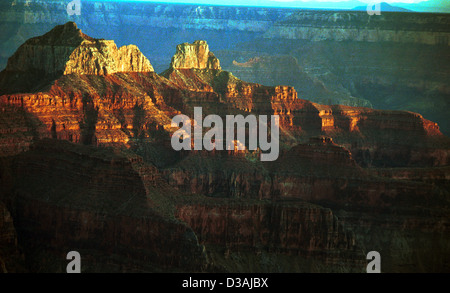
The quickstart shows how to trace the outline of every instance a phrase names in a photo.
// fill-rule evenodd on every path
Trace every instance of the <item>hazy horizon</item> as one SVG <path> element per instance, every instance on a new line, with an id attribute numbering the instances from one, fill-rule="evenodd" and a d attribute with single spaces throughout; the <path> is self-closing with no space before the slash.
<path id="1" fill-rule="evenodd" d="M 428 0 L 424 1 L 420 0 L 402 0 L 404 1 L 394 0 L 377 1 L 371 0 L 99 0 L 102 1 L 125 2 L 148 2 L 161 3 L 205 5 L 246 6 L 266 7 L 291 8 L 320 9 L 343 9 L 345 10 L 352 9 L 359 6 L 365 6 L 369 3 L 378 3 L 383 2 L 393 6 L 399 7 L 411 10 L 415 12 L 450 13 L 450 1 L 446 2 L 437 0 Z M 97 1 L 95 0 L 81 0 L 84 1 Z"/>

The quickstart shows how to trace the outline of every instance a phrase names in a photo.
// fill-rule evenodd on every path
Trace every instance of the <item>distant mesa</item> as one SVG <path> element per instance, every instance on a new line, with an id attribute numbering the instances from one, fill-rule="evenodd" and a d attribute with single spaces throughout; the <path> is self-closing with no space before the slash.
<path id="1" fill-rule="evenodd" d="M 385 2 L 381 2 L 380 5 L 380 11 L 383 12 L 415 12 L 413 11 L 405 8 L 394 6 L 393 6 Z M 366 11 L 367 9 L 367 5 L 365 6 L 358 6 L 352 9 L 352 10 L 361 11 Z M 376 4 L 372 4 L 372 6 L 374 5 Z"/>
<path id="2" fill-rule="evenodd" d="M 125 46 L 118 48 L 113 40 L 94 39 L 81 32 L 81 31 L 74 22 L 69 22 L 65 24 L 57 26 L 49 32 L 41 36 L 30 39 L 23 44 L 8 61 L 6 71 L 11 72 L 40 72 L 46 75 L 62 74 L 66 75 L 70 74 L 91 75 L 104 75 L 122 72 L 153 72 L 154 70 L 150 62 L 139 50 L 135 45 Z"/>
<path id="3" fill-rule="evenodd" d="M 208 45 L 206 41 L 202 40 L 198 40 L 193 43 L 185 43 L 177 45 L 175 54 L 172 59 L 171 64 L 171 69 L 204 69 L 221 70 L 220 62 L 210 50 Z"/>
<path id="4" fill-rule="evenodd" d="M 253 66 L 261 61 L 261 58 L 259 57 L 254 57 L 252 58 L 251 58 L 247 61 L 243 63 L 238 62 L 235 60 L 233 60 L 232 64 L 235 66 L 248 68 L 253 67 Z"/>

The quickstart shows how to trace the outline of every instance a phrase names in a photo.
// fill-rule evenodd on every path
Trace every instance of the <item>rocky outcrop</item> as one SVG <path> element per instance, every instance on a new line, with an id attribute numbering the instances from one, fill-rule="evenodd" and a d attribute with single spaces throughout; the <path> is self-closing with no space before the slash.
<path id="1" fill-rule="evenodd" d="M 112 47 L 99 48 L 87 69 L 69 62 L 71 73 L 41 78 L 34 71 L 19 73 L 6 70 L 1 73 L 2 93 L 0 97 L 0 136 L 1 157 L 0 174 L 2 198 L 11 214 L 32 271 L 64 271 L 67 251 L 79 249 L 86 260 L 86 271 L 253 271 L 240 266 L 247 262 L 264 271 L 276 271 L 280 266 L 292 271 L 360 271 L 365 259 L 358 249 L 358 241 L 370 251 L 370 240 L 358 226 L 358 219 L 367 213 L 364 224 L 372 227 L 383 222 L 392 234 L 417 235 L 418 240 L 439 238 L 448 231 L 448 186 L 445 182 L 448 172 L 450 143 L 436 124 L 413 112 L 376 110 L 368 108 L 318 104 L 303 99 L 293 87 L 284 85 L 268 86 L 246 82 L 221 69 L 219 63 L 204 41 L 180 45 L 169 69 L 161 75 L 151 72 L 110 72 L 94 65 L 108 57 L 117 66 Z M 174 152 L 170 144 L 171 118 L 177 114 L 192 115 L 192 107 L 203 107 L 203 115 L 278 115 L 280 119 L 280 156 L 275 162 L 260 162 L 260 151 L 192 151 Z M 310 267 L 291 267 L 286 260 L 292 256 L 299 261 L 309 260 Z M 90 38 L 77 31 L 67 42 L 92 42 Z M 399 249 L 402 244 L 386 242 L 377 242 L 379 249 Z M 391 261 L 400 260 L 401 266 L 418 254 L 409 250 L 406 258 L 392 256 Z M 387 167 L 416 168 L 413 173 L 392 172 Z M 427 245 L 439 245 L 444 253 L 448 250 L 443 241 L 427 240 Z M 437 265 L 445 271 L 445 264 L 432 258 L 428 266 Z M 274 260 L 274 266 L 263 266 L 266 255 Z M 38 40 L 65 42 L 50 35 Z M 69 23 L 52 32 L 66 29 L 73 31 Z M 437 227 L 429 233 L 422 233 L 428 227 Z M 88 49 L 80 46 L 79 57 Z M 129 59 L 137 60 L 132 48 Z M 391 264 L 387 270 L 399 268 Z M 439 170 L 437 175 L 428 169 Z M 352 229 L 347 231 L 347 220 Z"/>
<path id="2" fill-rule="evenodd" d="M 113 41 L 100 40 L 89 43 L 88 42 L 84 42 L 72 53 L 64 71 L 64 74 L 78 74 L 105 75 L 120 72 L 154 72 L 153 68 L 149 61 L 139 50 L 135 45 L 131 45 L 120 47 L 119 50 Z M 91 56 L 95 56 L 95 59 L 89 58 Z"/>
<path id="3" fill-rule="evenodd" d="M 9 117 L 14 119 L 3 120 L 2 130 L 6 135 L 0 140 L 4 155 L 10 155 L 27 149 L 32 139 L 51 137 L 82 143 L 104 145 L 119 143 L 126 144 L 131 136 L 147 136 L 151 123 L 153 128 L 162 127 L 170 122 L 169 118 L 153 104 L 162 102 L 159 90 L 155 88 L 155 83 L 149 86 L 142 80 L 157 78 L 149 61 L 134 44 L 118 48 L 113 41 L 94 39 L 82 33 L 75 23 L 69 22 L 64 25 L 58 26 L 42 36 L 33 38 L 24 43 L 9 60 L 7 68 L 0 73 L 1 94 L 7 94 L 0 97 L 0 104 L 5 118 Z M 148 111 L 152 112 L 155 119 L 147 119 Z M 113 75 L 120 73 L 126 74 L 121 77 Z M 162 85 L 163 92 L 169 86 Z M 135 83 L 143 85 L 137 89 Z M 160 81 L 160 85 L 168 82 Z"/>
<path id="4" fill-rule="evenodd" d="M 207 42 L 202 40 L 198 40 L 191 44 L 185 43 L 177 45 L 175 54 L 172 59 L 171 64 L 171 69 L 204 69 L 219 70 L 221 69 L 219 61 L 209 49 Z"/>
<path id="5" fill-rule="evenodd" d="M 232 111 L 241 114 L 252 113 L 262 115 L 278 115 L 283 132 L 281 140 L 289 146 L 293 146 L 300 142 L 305 142 L 311 137 L 325 135 L 334 139 L 336 143 L 345 147 L 353 153 L 357 162 L 363 166 L 417 166 L 426 161 L 428 166 L 443 166 L 448 164 L 450 154 L 448 149 L 449 139 L 442 135 L 437 124 L 426 119 L 420 114 L 404 111 L 392 111 L 376 110 L 369 108 L 338 105 L 323 105 L 304 100 L 298 95 L 297 90 L 290 86 L 264 86 L 259 84 L 242 81 L 231 73 L 223 70 L 215 70 L 188 68 L 179 70 L 169 69 L 162 74 L 167 78 L 182 88 L 187 88 L 193 92 L 189 97 L 184 99 L 181 105 L 175 106 L 192 115 L 192 107 L 201 105 L 205 114 L 215 114 L 224 116 Z M 248 66 L 260 61 L 255 58 Z"/>
<path id="6" fill-rule="evenodd" d="M 57 138 L 79 143 L 103 145 L 116 144 L 126 144 L 131 137 L 149 137 L 149 131 L 170 126 L 170 118 L 166 115 L 175 111 L 162 100 L 162 95 L 169 95 L 175 100 L 179 94 L 172 84 L 154 73 L 150 63 L 134 45 L 125 46 L 118 49 L 113 41 L 109 41 L 94 39 L 82 33 L 72 21 L 62 26 L 58 26 L 46 34 L 29 40 L 10 58 L 7 69 L 0 73 L 0 84 L 4 85 L 1 90 L 0 103 L 2 111 L 2 131 L 5 135 L 0 140 L 3 156 L 17 153 L 28 148 L 32 140 L 47 137 Z"/>
<path id="7" fill-rule="evenodd" d="M 149 61 L 139 50 L 136 46 L 131 45 L 118 48 L 113 41 L 94 39 L 82 33 L 74 22 L 69 22 L 64 25 L 54 27 L 54 29 L 42 36 L 33 38 L 24 43 L 8 61 L 6 72 L 38 72 L 45 75 L 65 74 L 94 75 L 105 75 L 120 72 L 153 72 L 153 68 Z"/>
<path id="8" fill-rule="evenodd" d="M 105 54 L 88 54 L 90 46 L 79 45 L 74 52 L 85 52 L 88 56 L 74 54 L 87 61 L 76 66 L 69 60 L 64 70 L 73 72 L 41 83 L 32 79 L 26 79 L 13 73 L 8 69 L 1 73 L 0 83 L 9 85 L 3 88 L 3 92 L 20 92 L 0 96 L 1 110 L 20 124 L 16 125 L 3 120 L 4 137 L 2 143 L 5 155 L 28 149 L 31 140 L 43 137 L 53 137 L 81 143 L 102 145 L 117 144 L 126 145 L 131 138 L 150 138 L 153 131 L 170 131 L 170 117 L 179 112 L 192 113 L 193 106 L 202 106 L 205 114 L 216 114 L 220 115 L 253 113 L 261 115 L 279 115 L 282 132 L 281 141 L 290 146 L 307 141 L 310 137 L 325 134 L 351 151 L 358 163 L 365 165 L 385 166 L 391 162 L 396 162 L 401 165 L 445 165 L 448 161 L 447 139 L 441 134 L 437 125 L 418 114 L 398 111 L 384 111 L 353 107 L 321 105 L 300 99 L 296 90 L 290 86 L 268 86 L 242 81 L 229 72 L 221 70 L 218 59 L 214 55 L 205 41 L 197 41 L 192 44 L 180 44 L 169 68 L 162 77 L 152 72 L 130 72 L 105 74 L 105 67 L 93 65 L 104 61 L 115 66 L 127 58 L 135 61 L 126 70 L 133 70 L 138 58 L 133 55 L 133 47 L 117 50 L 129 53 L 115 56 L 111 50 L 94 47 Z M 72 23 L 57 27 L 44 36 L 35 38 L 24 44 L 24 48 L 33 44 L 37 46 L 54 43 L 60 48 L 64 44 L 74 45 L 94 41 L 85 35 Z M 11 60 L 26 58 L 27 53 L 22 47 Z M 41 61 L 32 60 L 37 64 L 47 64 L 43 57 Z M 401 132 L 394 135 L 395 139 L 385 138 L 397 131 Z M 36 89 L 29 94 L 23 94 L 30 89 L 30 85 Z M 23 74 L 37 76 L 31 71 Z M 17 109 L 25 110 L 25 114 Z"/>
<path id="9" fill-rule="evenodd" d="M 180 36 L 185 40 L 206 39 L 221 62 L 221 67 L 243 80 L 272 86 L 280 84 L 294 86 L 298 91 L 299 97 L 319 103 L 371 107 L 378 109 L 405 110 L 420 113 L 426 118 L 438 123 L 445 134 L 449 136 L 450 124 L 446 118 L 449 98 L 448 75 L 447 57 L 449 38 L 449 14 L 405 13 L 388 13 L 378 18 L 368 16 L 366 12 L 312 10 L 304 11 L 259 7 L 178 5 L 146 2 L 126 3 L 119 1 L 90 1 L 83 4 L 83 13 L 76 18 L 79 27 L 92 36 L 114 39 L 118 44 L 136 44 L 151 61 L 157 73 L 167 69 L 169 60 L 173 55 L 173 46 L 180 42 Z M 74 19 L 66 13 L 67 0 L 50 1 L 5 0 L 0 5 L 0 24 L 4 33 L 0 38 L 0 68 L 5 68 L 8 59 L 26 39 L 45 33 L 55 26 Z M 232 65 L 233 59 L 242 64 L 254 56 L 267 58 L 257 66 L 243 70 Z M 280 38 L 260 38 L 275 36 Z"/>
<path id="10" fill-rule="evenodd" d="M 0 96 L 0 107 L 4 113 L 1 130 L 6 134 L 0 140 L 5 155 L 13 154 L 27 149 L 32 139 L 46 138 L 57 138 L 79 143 L 96 145 L 125 144 L 133 137 L 149 137 L 153 131 L 170 127 L 170 119 L 168 115 L 173 115 L 175 110 L 167 106 L 161 96 L 168 95 L 175 99 L 179 94 L 168 81 L 152 73 L 137 73 L 134 75 L 124 74 L 120 76 L 109 75 L 108 77 L 85 77 L 77 75 L 70 75 L 64 76 L 55 81 L 48 91 L 28 94 L 17 94 Z M 103 84 L 103 88 L 99 87 L 98 83 Z"/>

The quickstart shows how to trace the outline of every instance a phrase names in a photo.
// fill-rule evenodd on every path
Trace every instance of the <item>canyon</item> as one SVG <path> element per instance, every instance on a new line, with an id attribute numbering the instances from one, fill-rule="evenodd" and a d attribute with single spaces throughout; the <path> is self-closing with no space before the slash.
<path id="1" fill-rule="evenodd" d="M 449 14 L 387 12 L 379 16 L 370 16 L 363 11 L 338 11 L 273 8 L 194 5 L 179 5 L 159 3 L 122 3 L 118 1 L 88 1 L 84 3 L 81 15 L 69 16 L 66 11 L 67 0 L 45 1 L 7 0 L 0 4 L 0 27 L 5 33 L 0 36 L 0 69 L 5 68 L 8 59 L 24 41 L 51 30 L 55 26 L 74 20 L 87 35 L 115 40 L 119 47 L 135 43 L 151 61 L 156 72 L 161 73 L 166 70 L 178 44 L 200 40 L 206 40 L 221 61 L 221 67 L 243 80 L 271 86 L 288 85 L 296 88 L 301 98 L 323 104 L 334 104 L 416 112 L 439 124 L 446 135 L 450 135 L 450 127 L 445 109 L 449 107 L 449 92 L 447 83 L 449 68 Z"/>
<path id="2" fill-rule="evenodd" d="M 159 75 L 155 70 L 152 59 L 139 51 L 140 47 L 92 37 L 81 31 L 75 22 L 67 22 L 25 42 L 12 54 L 0 76 L 0 245 L 0 264 L 3 271 L 64 272 L 67 251 L 78 250 L 83 258 L 82 272 L 365 272 L 367 251 L 378 250 L 382 257 L 382 272 L 446 272 L 450 271 L 449 218 L 450 139 L 442 133 L 438 124 L 415 112 L 394 110 L 381 110 L 359 106 L 318 104 L 298 94 L 303 88 L 286 85 L 264 85 L 243 80 L 227 69 L 218 53 L 211 51 L 209 42 L 199 39 L 191 43 L 183 41 L 174 46 L 174 54 Z M 193 118 L 194 107 L 202 107 L 204 115 L 278 115 L 280 119 L 280 157 L 272 162 L 261 162 L 261 151 L 174 151 L 169 142 L 174 130 L 170 121 L 175 115 L 184 114 Z M 268 59 L 256 57 L 248 61 L 237 61 L 232 64 L 244 71 Z M 253 19 L 270 19 L 274 15 L 254 14 Z M 115 8 L 117 3 L 103 3 L 98 9 Z M 38 1 L 42 8 L 53 4 Z M 305 80 L 312 81 L 312 75 L 304 75 Z"/>

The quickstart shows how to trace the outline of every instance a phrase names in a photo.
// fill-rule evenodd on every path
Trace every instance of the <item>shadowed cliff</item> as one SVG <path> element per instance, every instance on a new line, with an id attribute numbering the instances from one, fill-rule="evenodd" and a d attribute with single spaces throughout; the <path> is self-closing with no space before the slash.
<path id="1" fill-rule="evenodd" d="M 0 84 L 5 86 L 0 97 L 0 159 L 0 198 L 7 210 L 0 226 L 0 233 L 7 241 L 0 246 L 15 250 L 14 239 L 17 234 L 17 248 L 24 250 L 26 267 L 31 272 L 64 271 L 67 251 L 79 249 L 86 258 L 85 271 L 146 272 L 176 271 L 206 272 L 361 272 L 365 269 L 367 251 L 379 250 L 383 257 L 383 272 L 448 271 L 448 210 L 449 138 L 442 134 L 437 124 L 416 113 L 404 111 L 375 110 L 370 108 L 318 104 L 301 98 L 294 87 L 283 85 L 272 86 L 243 81 L 224 69 L 206 41 L 179 44 L 168 68 L 162 75 L 153 72 L 149 61 L 139 51 L 129 54 L 116 49 L 112 41 L 96 41 L 80 32 L 74 23 L 68 23 L 26 43 L 10 59 L 12 65 L 0 74 Z M 231 115 L 278 115 L 280 119 L 280 157 L 275 162 L 260 162 L 261 151 L 174 151 L 170 144 L 172 117 L 182 113 L 192 117 L 195 106 L 202 107 L 204 114 Z M 41 85 L 32 87 L 21 82 L 24 74 L 32 74 L 35 68 L 48 78 Z M 70 55 L 47 55 L 60 44 L 69 44 L 74 38 L 77 45 Z M 24 70 L 18 67 L 14 60 L 24 60 Z M 44 61 L 49 57 L 62 59 L 55 63 Z M 38 60 L 26 61 L 30 51 Z M 255 62 L 236 64 L 245 68 Z M 4 264 L 10 266 L 11 259 L 2 260 Z M 54 68 L 63 68 L 54 76 Z M 59 33 L 68 30 L 74 34 Z"/>

